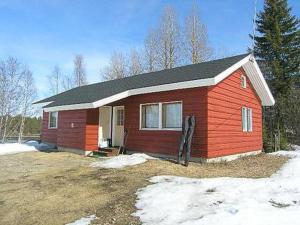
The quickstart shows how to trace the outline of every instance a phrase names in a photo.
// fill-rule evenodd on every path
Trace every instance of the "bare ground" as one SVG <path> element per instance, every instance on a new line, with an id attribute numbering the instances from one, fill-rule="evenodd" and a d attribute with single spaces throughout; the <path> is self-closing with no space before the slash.
<path id="1" fill-rule="evenodd" d="M 255 178 L 268 177 L 280 168 L 287 158 L 263 154 L 247 157 L 226 163 L 212 164 L 201 164 L 191 163 L 188 168 L 175 164 L 169 161 L 152 160 L 142 164 L 122 169 L 113 169 L 91 168 L 87 165 L 98 159 L 84 157 L 68 153 L 52 153 L 31 152 L 12 155 L 0 156 L 0 224 L 11 225 L 30 224 L 59 225 L 72 222 L 84 216 L 95 214 L 98 218 L 92 224 L 140 224 L 139 219 L 130 215 L 135 211 L 136 190 L 149 184 L 148 179 L 156 175 L 172 175 L 192 177 L 218 177 L 222 176 Z"/>

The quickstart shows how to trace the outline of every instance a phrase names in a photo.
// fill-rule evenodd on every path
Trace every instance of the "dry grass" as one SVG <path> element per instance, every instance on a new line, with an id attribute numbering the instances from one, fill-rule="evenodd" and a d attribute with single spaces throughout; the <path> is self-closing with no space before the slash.
<path id="1" fill-rule="evenodd" d="M 269 176 L 278 170 L 287 159 L 283 157 L 272 156 L 263 154 L 244 158 L 227 163 L 213 164 L 199 164 L 191 163 L 188 168 L 175 164 L 169 161 L 152 160 L 140 165 L 119 169 L 104 169 L 88 167 L 89 163 L 97 159 L 87 158 L 68 153 L 48 153 L 32 152 L 0 157 L 0 224 L 35 224 L 52 225 L 68 223 L 87 215 L 96 214 L 99 219 L 95 220 L 94 224 L 139 224 L 139 219 L 131 216 L 135 210 L 134 206 L 136 189 L 146 186 L 150 177 L 157 175 L 172 175 L 194 177 L 217 177 L 222 176 L 260 178 Z"/>

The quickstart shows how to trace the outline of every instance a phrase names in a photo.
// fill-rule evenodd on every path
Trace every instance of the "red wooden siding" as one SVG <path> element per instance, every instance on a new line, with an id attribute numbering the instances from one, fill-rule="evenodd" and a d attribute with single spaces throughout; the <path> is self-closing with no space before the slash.
<path id="1" fill-rule="evenodd" d="M 207 157 L 209 158 L 233 154 L 262 149 L 262 109 L 260 100 L 247 77 L 247 88 L 243 89 L 241 86 L 241 75 L 246 73 L 241 69 L 235 72 L 230 76 L 217 85 L 208 89 L 208 153 Z M 248 107 L 253 109 L 253 132 L 242 132 L 242 106 Z"/>
<path id="2" fill-rule="evenodd" d="M 210 158 L 240 153 L 262 149 L 262 109 L 260 100 L 248 79 L 246 89 L 241 88 L 241 75 L 246 73 L 240 69 L 214 87 L 203 87 L 154 93 L 132 96 L 111 104 L 115 106 L 120 105 L 125 105 L 125 122 L 124 127 L 129 130 L 127 144 L 127 148 L 133 151 L 163 154 L 176 156 L 178 151 L 179 144 L 182 131 L 152 130 L 140 130 L 140 104 L 177 101 L 182 101 L 183 107 L 183 118 L 187 115 L 195 115 L 196 119 L 196 124 L 192 147 L 192 156 Z M 58 113 L 58 129 L 48 129 L 48 113 L 44 113 L 42 136 L 42 140 L 56 144 L 60 147 L 73 148 L 87 150 L 97 150 L 98 144 L 99 109 L 90 109 L 86 110 L 82 110 L 62 111 Z M 242 132 L 242 106 L 252 108 L 253 112 L 253 132 Z M 74 122 L 74 127 L 70 126 Z"/>
<path id="3" fill-rule="evenodd" d="M 43 112 L 43 116 L 42 129 L 42 133 L 41 137 L 42 141 L 51 143 L 56 144 L 57 142 L 57 129 L 48 129 L 48 127 L 49 113 L 45 112 Z"/>
<path id="4" fill-rule="evenodd" d="M 132 96 L 114 105 L 125 105 L 125 128 L 129 129 L 127 144 L 127 148 L 134 151 L 155 153 L 173 155 L 174 157 L 177 153 L 180 141 L 181 131 L 145 130 L 139 130 L 140 114 L 140 104 L 175 101 L 182 101 L 183 107 L 183 116 L 190 115 L 195 115 L 197 123 L 195 129 L 194 137 L 192 147 L 192 156 L 197 157 L 204 156 L 207 148 L 206 139 L 207 141 L 207 107 L 206 109 L 207 101 L 207 88 L 194 88 L 190 89 L 178 90 L 164 92 L 147 94 Z"/>
<path id="5" fill-rule="evenodd" d="M 97 150 L 98 148 L 98 140 L 99 122 L 99 108 L 95 108 L 97 109 L 91 109 L 87 110 L 87 116 L 85 134 L 85 145 L 84 149 L 87 150 Z"/>
<path id="6" fill-rule="evenodd" d="M 44 112 L 43 122 L 42 139 L 43 141 L 48 142 L 55 144 L 60 147 L 79 149 L 86 150 L 97 150 L 98 142 L 98 123 L 99 113 L 98 109 L 91 109 L 87 110 L 82 110 L 60 111 L 58 114 L 58 129 L 48 129 L 48 125 L 49 113 Z M 73 122 L 73 127 L 71 126 Z"/>

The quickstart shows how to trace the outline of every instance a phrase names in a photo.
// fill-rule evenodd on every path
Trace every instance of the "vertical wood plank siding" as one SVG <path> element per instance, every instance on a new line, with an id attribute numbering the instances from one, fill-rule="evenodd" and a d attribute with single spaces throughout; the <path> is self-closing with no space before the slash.
<path id="1" fill-rule="evenodd" d="M 239 69 L 216 86 L 208 88 L 208 158 L 240 153 L 257 150 L 262 150 L 262 111 L 261 102 L 250 82 L 247 77 L 247 88 L 245 89 L 241 87 L 241 76 L 242 74 L 246 75 L 243 69 Z M 242 106 L 248 107 L 253 109 L 253 132 L 242 132 Z"/>

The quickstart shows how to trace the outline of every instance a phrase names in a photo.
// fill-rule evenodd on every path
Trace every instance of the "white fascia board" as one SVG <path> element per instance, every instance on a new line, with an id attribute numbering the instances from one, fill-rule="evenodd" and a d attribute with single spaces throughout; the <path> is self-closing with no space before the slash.
<path id="1" fill-rule="evenodd" d="M 54 101 L 49 101 L 49 102 L 35 103 L 31 103 L 34 105 L 38 107 L 43 107 L 53 102 Z"/>
<path id="2" fill-rule="evenodd" d="M 263 87 L 266 92 L 269 99 L 269 102 L 264 106 L 273 106 L 275 104 L 275 100 L 267 84 L 265 79 L 264 78 L 262 73 L 255 59 L 253 59 L 253 63 L 252 61 L 254 67 L 256 71 L 258 76 L 259 76 L 260 80 L 262 83 Z"/>
<path id="3" fill-rule="evenodd" d="M 129 91 L 125 91 L 120 93 L 119 93 L 115 95 L 102 99 L 92 103 L 93 107 L 93 108 L 97 108 L 113 102 L 123 99 L 127 97 L 129 97 Z"/>
<path id="4" fill-rule="evenodd" d="M 210 86 L 215 84 L 215 82 L 213 78 L 209 78 L 207 79 L 202 79 L 182 82 L 167 84 L 148 87 L 128 90 L 106 98 L 90 103 L 79 104 L 69 105 L 50 107 L 44 108 L 44 112 L 56 111 L 71 110 L 80 109 L 97 108 L 108 104 L 134 95 L 144 94 L 158 92 L 168 91 L 182 89 L 192 88 L 206 86 Z"/>
<path id="5" fill-rule="evenodd" d="M 44 108 L 44 111 L 47 112 L 60 111 L 71 110 L 86 109 L 90 108 L 94 108 L 92 103 L 86 103 L 82 104 L 78 104 L 68 105 L 58 106 L 48 107 Z"/>
<path id="6" fill-rule="evenodd" d="M 215 82 L 213 78 L 208 78 L 206 79 L 201 79 L 188 81 L 182 82 L 173 83 L 161 85 L 154 86 L 142 88 L 135 89 L 129 90 L 129 96 L 143 94 L 158 92 L 168 91 L 182 89 L 194 88 L 197 87 L 210 86 L 215 84 Z"/>
<path id="7" fill-rule="evenodd" d="M 233 72 L 237 70 L 250 60 L 251 55 L 250 54 L 244 58 L 230 67 L 219 74 L 214 78 L 215 80 L 215 84 L 217 84 L 233 73 Z"/>

